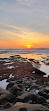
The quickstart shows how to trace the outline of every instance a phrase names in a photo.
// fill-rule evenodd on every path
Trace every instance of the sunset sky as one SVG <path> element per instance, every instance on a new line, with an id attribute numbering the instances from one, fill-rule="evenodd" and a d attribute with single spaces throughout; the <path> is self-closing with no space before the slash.
<path id="1" fill-rule="evenodd" d="M 0 48 L 34 48 L 39 47 L 37 48 L 41 47 L 40 48 L 44 47 L 49 48 L 49 0 L 0 0 Z"/>

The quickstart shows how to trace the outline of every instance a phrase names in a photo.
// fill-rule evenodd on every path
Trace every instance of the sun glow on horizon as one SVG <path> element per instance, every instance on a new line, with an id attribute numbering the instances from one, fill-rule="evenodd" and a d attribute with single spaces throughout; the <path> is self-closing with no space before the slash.
<path id="1" fill-rule="evenodd" d="M 35 31 L 31 32 L 33 31 L 28 31 L 30 30 L 25 28 L 23 29 L 24 28 L 10 26 L 7 25 L 7 28 L 9 28 L 9 30 L 7 29 L 1 29 L 0 27 L 0 49 L 1 47 L 5 48 L 3 47 L 8 48 L 8 47 L 11 48 L 23 48 L 30 49 L 39 47 L 43 48 L 44 47 L 49 47 L 49 35 L 48 34 L 40 33 Z M 12 27 L 12 30 L 10 30 L 10 27 Z M 16 27 L 16 31 L 14 31 L 15 29 Z M 5 24 L 5 26 L 6 26 L 6 25 Z"/>
<path id="2" fill-rule="evenodd" d="M 29 44 L 28 44 L 24 46 L 29 49 L 33 46 Z"/>

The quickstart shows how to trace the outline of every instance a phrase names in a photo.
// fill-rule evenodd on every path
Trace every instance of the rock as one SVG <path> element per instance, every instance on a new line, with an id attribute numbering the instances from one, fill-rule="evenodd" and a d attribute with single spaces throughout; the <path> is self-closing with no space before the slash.
<path id="1" fill-rule="evenodd" d="M 47 103 L 44 97 L 37 95 L 33 94 L 30 92 L 26 92 L 24 93 L 20 96 L 17 97 L 17 102 L 30 102 L 28 101 L 32 100 L 32 103 L 36 103 L 41 104 Z"/>
<path id="2" fill-rule="evenodd" d="M 15 84 L 13 82 L 9 82 L 9 83 L 6 88 L 7 90 L 11 90 L 9 89 Z"/>
<path id="3" fill-rule="evenodd" d="M 49 74 L 48 77 L 49 79 Z"/>
<path id="4" fill-rule="evenodd" d="M 48 84 L 44 84 L 46 85 L 42 87 L 41 86 L 40 91 L 45 91 L 43 92 L 49 93 L 49 83 Z"/>
<path id="5" fill-rule="evenodd" d="M 35 62 L 38 64 L 40 64 L 40 62 L 38 61 Z"/>
<path id="6" fill-rule="evenodd" d="M 27 111 L 27 109 L 25 108 L 20 108 L 19 111 Z"/>
<path id="7" fill-rule="evenodd" d="M 29 92 L 24 92 L 22 95 L 17 97 L 17 101 L 26 102 L 27 102 L 32 99 L 32 96 L 33 94 Z"/>
<path id="8" fill-rule="evenodd" d="M 27 88 L 27 91 L 32 92 L 34 94 L 38 94 L 39 90 L 38 86 L 36 85 L 31 85 L 30 88 Z"/>
<path id="9" fill-rule="evenodd" d="M 19 55 L 15 55 L 16 58 L 21 58 L 21 56 Z"/>
<path id="10" fill-rule="evenodd" d="M 49 99 L 45 100 L 49 103 Z"/>
<path id="11" fill-rule="evenodd" d="M 47 93 L 49 93 L 49 86 L 48 86 L 43 90 Z"/>
<path id="12" fill-rule="evenodd" d="M 37 104 L 32 104 L 17 102 L 19 103 L 17 103 L 12 107 L 10 109 L 4 110 L 2 111 L 49 111 L 49 108 L 47 108 L 41 105 Z"/>
<path id="13" fill-rule="evenodd" d="M 43 104 L 43 105 L 47 103 L 45 98 L 41 96 L 37 95 L 39 96 L 36 96 L 35 100 L 36 98 L 35 102 L 39 104 Z"/>
<path id="14" fill-rule="evenodd" d="M 11 103 L 14 102 L 15 98 L 11 93 L 4 89 L 0 87 L 0 105 L 4 105 L 9 102 Z"/>
<path id="15" fill-rule="evenodd" d="M 12 86 L 9 90 L 13 95 L 18 96 L 16 95 L 21 95 L 22 93 L 22 91 L 20 87 L 19 88 L 17 84 L 14 84 L 14 86 Z"/>
<path id="16" fill-rule="evenodd" d="M 45 65 L 49 65 L 49 61 L 48 63 Z"/>
<path id="17" fill-rule="evenodd" d="M 16 58 L 16 60 L 21 58 L 21 56 L 20 55 L 16 55 L 14 56 L 10 56 L 9 60 L 10 59 L 11 60 L 15 60 Z"/>
<path id="18" fill-rule="evenodd" d="M 18 80 L 17 83 L 20 84 L 24 81 L 22 80 Z"/>
<path id="19" fill-rule="evenodd" d="M 48 65 L 49 65 L 49 62 L 45 61 L 45 64 Z"/>
<path id="20" fill-rule="evenodd" d="M 43 91 L 37 93 L 40 94 L 38 95 L 45 97 L 43 98 L 49 99 L 49 95 L 45 92 L 41 92 Z"/>
<path id="21" fill-rule="evenodd" d="M 9 60 L 10 59 L 11 60 L 15 58 L 15 56 L 10 56 Z"/>
<path id="22" fill-rule="evenodd" d="M 18 86 L 22 91 L 24 88 L 23 84 L 18 84 Z"/>
<path id="23" fill-rule="evenodd" d="M 37 85 L 32 85 L 30 88 L 30 90 L 34 89 L 38 90 L 39 89 Z"/>
<path id="24" fill-rule="evenodd" d="M 28 60 L 33 62 L 34 59 L 28 59 Z"/>
<path id="25" fill-rule="evenodd" d="M 49 105 L 49 99 L 46 100 Z"/>
<path id="26" fill-rule="evenodd" d="M 6 105 L 1 105 L 1 109 L 8 109 L 13 106 L 9 103 L 4 104 Z"/>
<path id="27" fill-rule="evenodd" d="M 44 75 L 45 75 L 47 74 L 37 69 L 35 69 L 35 73 L 43 76 Z"/>

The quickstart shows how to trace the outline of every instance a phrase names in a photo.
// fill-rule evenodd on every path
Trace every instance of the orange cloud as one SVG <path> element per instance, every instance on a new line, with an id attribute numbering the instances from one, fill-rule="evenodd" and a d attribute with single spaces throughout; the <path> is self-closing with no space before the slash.
<path id="1" fill-rule="evenodd" d="M 13 47 L 11 48 L 16 47 L 21 47 L 26 48 L 29 47 L 27 48 L 38 47 L 49 47 L 49 35 L 42 33 L 37 32 L 33 31 L 35 32 L 30 31 L 27 29 L 22 28 L 8 25 L 5 25 L 9 28 L 7 30 L 3 29 L 0 29 L 0 47 Z M 12 29 L 14 30 L 10 30 L 9 26 L 10 27 L 14 28 Z"/>

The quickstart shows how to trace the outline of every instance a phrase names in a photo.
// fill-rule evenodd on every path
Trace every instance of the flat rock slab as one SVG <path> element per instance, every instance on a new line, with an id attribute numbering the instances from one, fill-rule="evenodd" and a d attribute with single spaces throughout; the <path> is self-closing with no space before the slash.
<path id="1" fill-rule="evenodd" d="M 17 103 L 14 105 L 12 105 L 14 106 L 9 109 L 5 110 L 2 111 L 49 111 L 49 109 L 41 105 L 37 104 L 31 104 L 18 102 L 19 103 Z"/>

